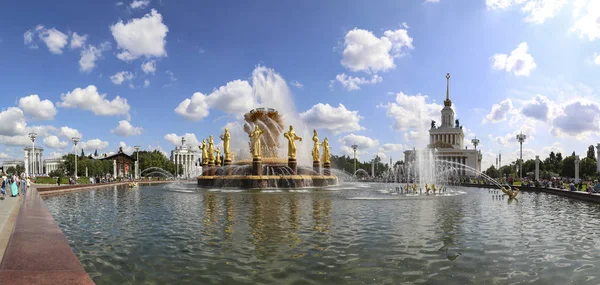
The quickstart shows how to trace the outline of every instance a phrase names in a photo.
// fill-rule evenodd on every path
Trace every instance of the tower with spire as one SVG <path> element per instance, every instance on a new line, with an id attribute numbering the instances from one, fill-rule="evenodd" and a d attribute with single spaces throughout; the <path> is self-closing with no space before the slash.
<path id="1" fill-rule="evenodd" d="M 452 108 L 452 101 L 450 100 L 449 93 L 449 83 L 450 75 L 448 72 L 446 76 L 447 82 L 446 98 L 444 101 L 444 107 L 441 112 L 441 116 L 442 122 L 441 127 L 444 128 L 450 128 L 454 127 L 454 111 Z"/>

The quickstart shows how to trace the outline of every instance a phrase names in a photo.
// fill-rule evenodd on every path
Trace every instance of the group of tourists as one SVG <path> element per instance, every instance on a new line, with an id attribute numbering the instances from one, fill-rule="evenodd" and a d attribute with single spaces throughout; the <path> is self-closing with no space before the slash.
<path id="1" fill-rule="evenodd" d="M 4 173 L 2 173 L 1 182 L 0 195 L 0 199 L 3 200 L 6 198 L 7 193 L 12 197 L 16 197 L 21 195 L 25 195 L 28 187 L 29 187 L 31 182 L 29 178 L 21 178 L 17 175 L 8 175 L 8 176 Z"/>

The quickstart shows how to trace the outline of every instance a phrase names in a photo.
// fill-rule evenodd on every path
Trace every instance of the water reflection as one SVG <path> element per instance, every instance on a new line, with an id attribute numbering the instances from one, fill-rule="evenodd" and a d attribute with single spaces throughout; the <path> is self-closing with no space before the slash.
<path id="1" fill-rule="evenodd" d="M 337 191 L 325 191 L 266 193 L 257 192 L 221 193 L 198 189 L 194 185 L 172 184 L 157 186 L 143 186 L 132 191 L 124 187 L 92 190 L 44 197 L 46 204 L 67 237 L 74 251 L 97 284 L 284 284 L 299 283 L 322 284 L 500 284 L 533 282 L 540 284 L 583 284 L 600 280 L 600 271 L 594 269 L 600 261 L 599 226 L 600 206 L 544 194 L 522 193 L 519 204 L 491 199 L 486 190 L 466 189 L 467 195 L 448 197 L 428 196 L 415 198 L 382 194 L 375 183 Z M 357 201 L 355 197 L 369 198 Z"/>

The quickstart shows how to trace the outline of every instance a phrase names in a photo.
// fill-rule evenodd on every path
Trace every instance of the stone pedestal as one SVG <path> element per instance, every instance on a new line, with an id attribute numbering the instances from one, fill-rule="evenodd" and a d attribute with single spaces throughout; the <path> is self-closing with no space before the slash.
<path id="1" fill-rule="evenodd" d="M 579 165 L 580 161 L 579 156 L 576 156 L 575 159 L 575 183 L 579 183 Z"/>
<path id="2" fill-rule="evenodd" d="M 232 165 L 232 161 L 227 159 L 223 161 L 223 166 L 225 166 L 225 175 L 232 175 L 233 168 L 229 166 L 231 166 Z"/>
<path id="3" fill-rule="evenodd" d="M 536 156 L 535 163 L 535 180 L 538 181 L 539 181 L 539 162 L 540 164 L 539 156 Z"/>
<path id="4" fill-rule="evenodd" d="M 313 161 L 313 171 L 315 171 L 316 175 L 321 175 L 320 166 L 320 161 Z"/>
<path id="5" fill-rule="evenodd" d="M 290 167 L 292 171 L 292 172 L 295 176 L 297 173 L 297 160 L 294 158 L 288 158 L 288 167 Z"/>
<path id="6" fill-rule="evenodd" d="M 216 171 L 215 162 L 213 161 L 209 161 L 208 166 L 208 175 L 210 176 L 214 176 Z"/>
<path id="7" fill-rule="evenodd" d="M 262 161 L 260 157 L 255 157 L 254 159 L 253 157 L 252 168 L 252 175 L 258 176 L 262 175 Z"/>
<path id="8" fill-rule="evenodd" d="M 202 176 L 209 176 L 208 165 L 208 164 L 203 162 L 202 165 Z"/>
<path id="9" fill-rule="evenodd" d="M 323 175 L 328 176 L 332 175 L 331 174 L 331 164 L 328 162 L 327 162 L 323 164 Z"/>

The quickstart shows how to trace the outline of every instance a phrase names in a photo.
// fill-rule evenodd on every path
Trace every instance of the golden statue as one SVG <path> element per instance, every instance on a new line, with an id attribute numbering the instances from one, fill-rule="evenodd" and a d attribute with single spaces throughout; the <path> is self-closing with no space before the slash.
<path id="1" fill-rule="evenodd" d="M 258 125 L 255 125 L 255 130 L 250 133 L 249 136 L 251 139 L 251 151 L 254 158 L 260 158 L 261 156 L 261 145 L 260 138 L 264 132 L 264 131 L 260 129 Z"/>
<path id="2" fill-rule="evenodd" d="M 512 191 L 509 185 L 507 188 L 503 187 L 501 189 L 505 194 L 509 196 L 509 199 L 515 199 L 519 192 L 519 189 L 515 187 L 516 191 Z"/>
<path id="3" fill-rule="evenodd" d="M 429 184 L 425 184 L 426 195 L 427 193 L 428 195 L 430 190 L 431 190 L 428 185 Z"/>
<path id="4" fill-rule="evenodd" d="M 225 127 L 224 132 L 221 136 L 220 134 L 220 138 L 223 142 L 223 148 L 224 160 L 228 160 L 231 161 L 232 159 L 232 153 L 230 150 L 230 141 L 231 137 L 227 127 L 226 129 Z"/>
<path id="5" fill-rule="evenodd" d="M 436 191 L 435 184 L 432 184 L 431 187 L 432 192 L 433 190 L 433 194 L 435 194 Z"/>
<path id="6" fill-rule="evenodd" d="M 209 136 L 208 151 L 208 160 L 209 164 L 214 162 L 215 157 L 214 156 L 214 143 L 213 136 L 211 135 Z"/>
<path id="7" fill-rule="evenodd" d="M 296 158 L 296 148 L 295 141 L 297 140 L 302 141 L 302 137 L 297 136 L 293 129 L 294 128 L 290 125 L 289 131 L 285 133 L 284 132 L 284 137 L 288 139 L 288 157 L 293 159 Z"/>
<path id="8" fill-rule="evenodd" d="M 208 149 L 206 144 L 206 140 L 204 139 L 203 138 L 202 145 L 199 147 L 202 152 L 202 162 L 203 164 L 207 164 L 208 162 Z"/>
<path id="9" fill-rule="evenodd" d="M 323 163 L 330 163 L 330 151 L 331 147 L 329 145 L 328 139 L 326 136 L 322 144 L 323 150 L 322 159 Z"/>
<path id="10" fill-rule="evenodd" d="M 221 152 L 221 151 L 219 147 L 218 146 L 215 150 L 216 156 L 215 165 L 220 166 L 221 164 L 221 157 L 220 159 L 221 155 L 220 156 Z"/>
<path id="11" fill-rule="evenodd" d="M 314 144 L 312 152 L 313 161 L 319 161 L 319 156 L 320 156 L 319 152 L 319 148 L 321 144 L 319 142 L 318 134 L 315 128 L 314 130 L 314 132 L 312 140 L 313 140 Z"/>

